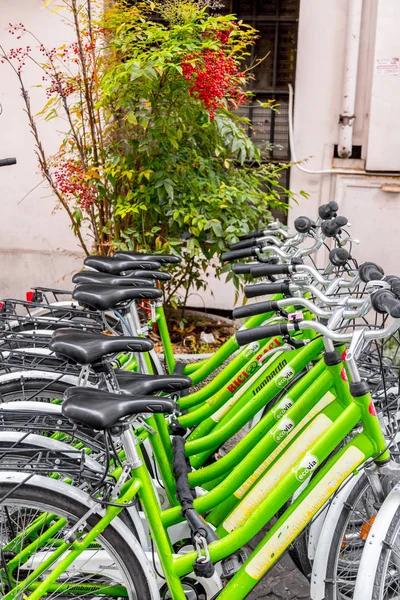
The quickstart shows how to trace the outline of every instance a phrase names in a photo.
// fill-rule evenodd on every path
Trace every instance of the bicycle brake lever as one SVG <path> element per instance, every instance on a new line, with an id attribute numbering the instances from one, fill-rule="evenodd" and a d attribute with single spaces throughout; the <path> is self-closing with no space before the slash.
<path id="1" fill-rule="evenodd" d="M 391 284 L 384 280 L 374 280 L 376 281 L 371 281 L 367 282 L 365 290 L 367 291 L 371 291 L 371 293 L 377 289 L 377 288 L 382 289 L 386 289 L 390 290 L 391 286 L 389 285 Z"/>
<path id="2" fill-rule="evenodd" d="M 360 240 L 359 240 L 356 238 L 350 237 L 352 236 L 348 236 L 346 237 L 341 239 L 340 241 L 341 245 L 344 245 L 346 243 L 351 243 L 360 244 Z"/>

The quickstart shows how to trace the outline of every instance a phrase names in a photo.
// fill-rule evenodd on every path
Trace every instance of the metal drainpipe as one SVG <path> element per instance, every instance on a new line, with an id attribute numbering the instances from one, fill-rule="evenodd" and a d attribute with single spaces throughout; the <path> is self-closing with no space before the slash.
<path id="1" fill-rule="evenodd" d="M 356 93 L 357 76 L 360 40 L 361 20 L 362 14 L 363 0 L 349 0 L 345 51 L 344 74 L 342 100 L 342 107 L 339 122 L 339 131 L 338 154 L 340 158 L 349 158 L 352 153 L 352 145 Z"/>

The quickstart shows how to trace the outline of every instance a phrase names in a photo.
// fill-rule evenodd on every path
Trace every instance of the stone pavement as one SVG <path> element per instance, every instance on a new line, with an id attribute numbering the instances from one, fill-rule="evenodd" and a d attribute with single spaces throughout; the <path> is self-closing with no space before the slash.
<path id="1" fill-rule="evenodd" d="M 287 552 L 277 564 L 276 564 L 247 597 L 247 600 L 310 600 L 309 587 L 309 583 L 306 577 L 300 572 L 291 559 Z M 272 524 L 272 522 L 251 540 L 247 546 L 248 554 L 255 548 L 263 538 Z"/>
<path id="2" fill-rule="evenodd" d="M 309 589 L 309 584 L 307 580 L 299 571 L 295 566 L 287 554 L 271 570 L 248 596 L 246 600 L 310 600 Z"/>

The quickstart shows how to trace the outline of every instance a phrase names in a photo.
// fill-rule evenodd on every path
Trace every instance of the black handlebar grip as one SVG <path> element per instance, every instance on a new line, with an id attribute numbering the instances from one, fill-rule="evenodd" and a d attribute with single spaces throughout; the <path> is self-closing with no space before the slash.
<path id="1" fill-rule="evenodd" d="M 255 341 L 272 337 L 280 336 L 284 335 L 288 335 L 288 328 L 287 324 L 278 324 L 276 325 L 264 326 L 248 329 L 241 330 L 236 333 L 236 340 L 239 346 L 243 346 Z"/>
<path id="2" fill-rule="evenodd" d="M 334 237 L 340 231 L 342 227 L 346 225 L 348 221 L 346 217 L 339 216 L 333 219 L 325 221 L 321 224 L 321 230 L 323 234 L 327 237 Z"/>
<path id="3" fill-rule="evenodd" d="M 332 212 L 328 204 L 323 204 L 325 205 L 321 205 L 318 210 L 318 214 L 321 219 L 326 220 L 332 218 Z"/>
<path id="4" fill-rule="evenodd" d="M 252 268 L 256 266 L 254 263 L 240 263 L 232 266 L 232 270 L 237 274 L 250 274 Z M 275 264 L 279 262 L 279 258 L 275 256 L 271 257 L 266 258 L 268 259 L 263 259 L 263 265 L 266 264 Z"/>
<path id="5" fill-rule="evenodd" d="M 245 240 L 253 238 L 262 237 L 267 234 L 266 233 L 264 230 L 259 230 L 257 231 L 249 232 L 246 234 L 239 236 L 238 236 L 240 241 Z"/>
<path id="6" fill-rule="evenodd" d="M 236 250 L 244 249 L 246 248 L 250 248 L 257 245 L 261 245 L 262 244 L 258 243 L 256 238 L 250 238 L 252 239 L 244 240 L 240 241 L 236 243 L 230 245 L 229 248 L 231 251 Z"/>
<path id="7" fill-rule="evenodd" d="M 315 225 L 314 221 L 313 221 L 307 217 L 303 216 L 299 216 L 301 217 L 296 218 L 294 222 L 294 226 L 297 232 L 302 233 L 308 233 Z"/>
<path id="8" fill-rule="evenodd" d="M 384 280 L 390 283 L 391 288 L 391 292 L 400 300 L 400 278 L 396 276 L 392 276 L 388 275 L 390 276 L 385 276 Z"/>
<path id="9" fill-rule="evenodd" d="M 337 202 L 335 201 L 330 201 L 328 204 L 332 212 L 332 213 L 336 213 L 339 209 L 339 206 Z"/>
<path id="10" fill-rule="evenodd" d="M 269 284 L 264 284 L 246 285 L 244 288 L 244 293 L 247 298 L 251 298 L 263 295 L 283 294 L 288 295 L 290 294 L 290 287 L 288 283 L 277 283 Z"/>
<path id="11" fill-rule="evenodd" d="M 398 279 L 397 282 L 391 284 L 391 290 L 394 295 L 400 300 L 400 279 Z"/>
<path id="12" fill-rule="evenodd" d="M 318 214 L 320 218 L 324 220 L 329 219 L 335 217 L 339 207 L 336 201 L 332 201 L 327 204 L 321 205 L 318 210 Z"/>
<path id="13" fill-rule="evenodd" d="M 250 248 L 236 250 L 225 252 L 221 255 L 221 260 L 226 262 L 236 260 L 242 258 L 248 258 L 257 256 L 258 247 L 252 247 Z"/>
<path id="14" fill-rule="evenodd" d="M 236 308 L 233 311 L 233 318 L 243 318 L 266 313 L 275 312 L 277 311 L 279 307 L 277 301 L 266 301 L 257 303 Z"/>
<path id="15" fill-rule="evenodd" d="M 274 275 L 281 275 L 288 274 L 296 270 L 296 265 L 283 264 L 269 265 L 262 264 L 253 266 L 250 272 L 253 277 L 269 276 Z"/>
<path id="16" fill-rule="evenodd" d="M 255 266 L 254 263 L 240 263 L 232 266 L 232 269 L 234 273 L 239 274 L 250 274 L 252 268 Z"/>
<path id="17" fill-rule="evenodd" d="M 387 290 L 378 290 L 371 296 L 371 300 L 372 306 L 377 313 L 383 314 L 388 313 L 391 317 L 396 318 L 400 318 L 400 300 L 391 292 Z"/>
<path id="18" fill-rule="evenodd" d="M 5 159 L 1 159 L 0 162 L 0 167 L 7 166 L 11 166 L 16 164 L 17 162 L 16 158 L 7 158 Z"/>
<path id="19" fill-rule="evenodd" d="M 291 265 L 303 265 L 304 263 L 303 259 L 300 257 L 293 257 L 291 260 Z"/>
<path id="20" fill-rule="evenodd" d="M 381 280 L 384 276 L 384 272 L 382 268 L 378 265 L 371 262 L 367 262 L 362 264 L 359 268 L 359 274 L 360 278 L 364 283 L 368 283 L 370 281 Z"/>
<path id="21" fill-rule="evenodd" d="M 336 218 L 335 216 L 334 222 L 336 223 L 337 227 L 341 228 L 347 225 L 348 221 L 348 220 L 346 217 L 342 216 L 337 216 Z"/>
<path id="22" fill-rule="evenodd" d="M 350 258 L 350 254 L 346 249 L 342 248 L 335 248 L 330 251 L 329 255 L 329 259 L 331 263 L 335 266 L 339 267 L 343 266 L 347 263 Z"/>

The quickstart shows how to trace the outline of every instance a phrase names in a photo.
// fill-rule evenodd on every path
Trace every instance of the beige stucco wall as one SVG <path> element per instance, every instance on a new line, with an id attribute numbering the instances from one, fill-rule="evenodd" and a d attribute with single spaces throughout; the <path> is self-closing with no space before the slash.
<path id="1" fill-rule="evenodd" d="M 318 0 L 302 0 L 301 5 L 296 80 L 294 123 L 295 152 L 298 160 L 308 159 L 304 167 L 313 170 L 329 169 L 333 166 L 342 169 L 364 169 L 367 150 L 370 124 L 371 82 L 375 66 L 374 61 L 378 3 L 387 11 L 391 7 L 397 10 L 398 0 L 364 0 L 362 17 L 353 144 L 362 146 L 362 160 L 333 160 L 333 147 L 338 141 L 344 62 L 345 35 L 347 22 L 348 0 L 336 0 L 332 2 L 322 2 Z M 303 189 L 310 193 L 310 199 L 292 207 L 290 214 L 290 224 L 299 214 L 316 215 L 318 206 L 334 199 L 339 203 L 340 213 L 348 217 L 352 225 L 350 232 L 362 242 L 352 252 L 360 261 L 372 260 L 382 265 L 387 272 L 399 273 L 398 237 L 400 218 L 400 193 L 382 191 L 390 184 L 400 185 L 399 178 L 337 174 L 314 175 L 305 173 L 293 166 L 291 173 L 291 190 L 298 191 Z M 400 48 L 397 35 L 393 36 L 390 31 L 379 29 L 378 34 L 386 38 L 386 48 L 382 51 L 384 56 L 400 56 Z M 394 114 L 398 98 L 388 94 L 385 115 L 377 116 L 378 120 Z M 395 151 L 382 139 L 377 150 L 384 157 L 386 153 Z M 400 11 L 395 10 L 397 32 L 400 25 Z M 326 259 L 320 253 L 320 264 Z M 379 120 L 373 125 L 379 128 Z"/>
<path id="2" fill-rule="evenodd" d="M 2 109 L 0 117 L 0 158 L 15 156 L 18 161 L 17 166 L 0 168 L 0 297 L 22 297 L 31 285 L 55 285 L 70 288 L 69 274 L 78 269 L 82 259 L 76 240 L 70 229 L 68 217 L 60 210 L 54 212 L 55 200 L 39 173 L 35 156 L 33 138 L 30 132 L 16 76 L 7 65 L 0 65 L 0 102 Z M 57 46 L 68 40 L 69 29 L 62 23 L 59 14 L 51 14 L 50 9 L 42 9 L 42 0 L 1 0 L 0 13 L 0 43 L 6 48 L 33 45 L 31 39 L 18 39 L 8 33 L 8 23 L 22 22 L 38 36 L 46 45 Z M 55 120 L 48 123 L 40 122 L 40 132 L 47 151 L 55 151 L 61 141 L 57 132 L 63 125 Z M 27 64 L 26 75 L 32 99 L 33 111 L 38 112 L 45 102 L 45 92 L 33 86 L 39 83 L 36 70 Z"/>
<path id="3" fill-rule="evenodd" d="M 362 160 L 333 159 L 334 145 L 338 143 L 343 83 L 346 34 L 349 0 L 336 0 L 332 2 L 317 0 L 301 0 L 295 90 L 294 115 L 294 146 L 297 159 L 306 162 L 301 166 L 310 170 L 340 169 L 364 171 L 367 157 L 371 115 L 372 79 L 376 68 L 375 43 L 378 35 L 380 58 L 400 57 L 398 32 L 400 25 L 400 5 L 398 0 L 363 0 L 363 6 L 358 70 L 353 145 L 362 146 Z M 316 217 L 319 206 L 332 200 L 339 202 L 340 213 L 349 219 L 351 235 L 359 239 L 361 244 L 353 246 L 353 254 L 359 261 L 372 260 L 382 265 L 387 273 L 399 274 L 400 191 L 400 178 L 371 175 L 335 174 L 307 174 L 295 166 L 291 170 L 291 189 L 295 192 L 306 191 L 311 195 L 308 200 L 301 199 L 297 205 L 293 203 L 289 215 L 289 225 L 301 214 Z M 389 92 L 400 84 L 400 73 L 396 75 L 382 75 L 382 85 L 390 84 L 380 113 L 375 111 L 374 130 L 380 132 L 382 122 L 393 121 L 393 129 L 386 128 L 387 135 L 378 136 L 378 145 L 373 151 L 383 158 L 380 164 L 393 164 L 392 156 L 399 153 L 398 129 L 400 125 L 398 94 Z M 219 285 L 221 292 L 214 300 L 208 298 L 204 301 L 230 308 L 233 297 L 228 286 Z M 326 264 L 327 253 L 321 250 L 318 255 L 319 266 Z"/>

